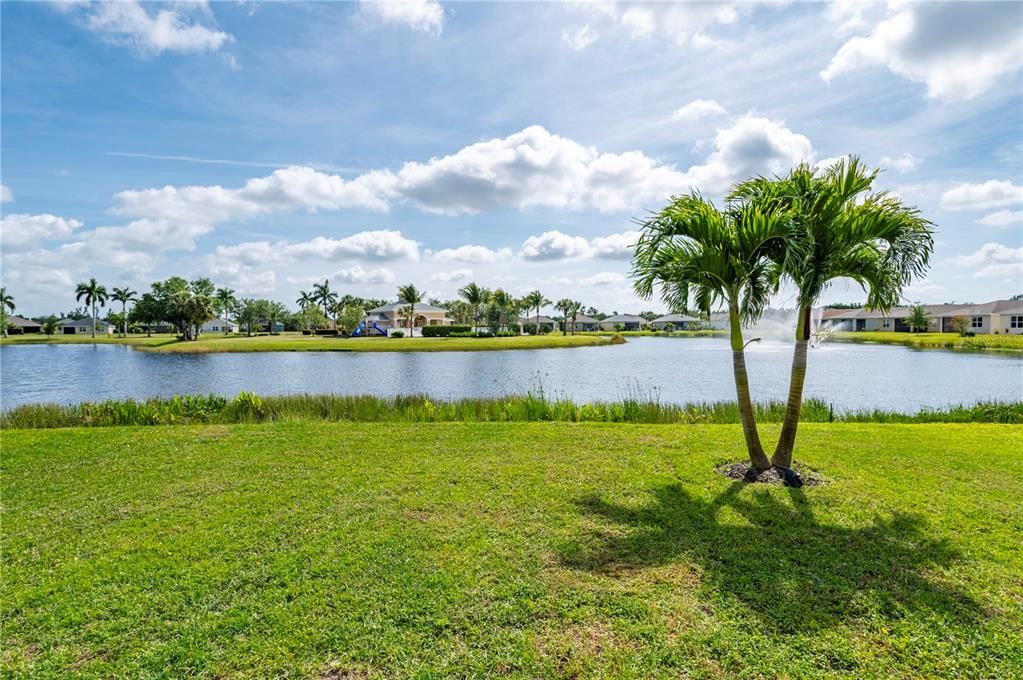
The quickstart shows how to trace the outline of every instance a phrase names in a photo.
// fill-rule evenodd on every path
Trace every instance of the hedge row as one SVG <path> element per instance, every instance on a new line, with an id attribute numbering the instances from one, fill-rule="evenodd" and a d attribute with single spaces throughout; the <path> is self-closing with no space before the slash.
<path id="1" fill-rule="evenodd" d="M 472 327 L 468 325 L 449 325 L 447 326 L 423 326 L 421 329 L 423 337 L 445 337 L 454 335 L 471 333 Z"/>

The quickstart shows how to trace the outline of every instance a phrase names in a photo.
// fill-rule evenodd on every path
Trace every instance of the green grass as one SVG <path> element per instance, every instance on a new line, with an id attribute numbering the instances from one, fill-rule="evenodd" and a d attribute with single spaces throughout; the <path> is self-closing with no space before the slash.
<path id="1" fill-rule="evenodd" d="M 545 423 L 282 423 L 257 425 L 3 431 L 2 662 L 5 677 L 633 677 L 637 678 L 912 677 L 1010 678 L 1023 676 L 1023 543 L 1023 432 L 1018 426 L 809 424 L 800 429 L 799 458 L 831 481 L 806 490 L 747 487 L 713 473 L 714 466 L 743 456 L 739 427 Z"/>
<path id="2" fill-rule="evenodd" d="M 17 334 L 4 338 L 0 338 L 0 345 L 27 345 L 50 344 L 124 344 L 134 346 L 157 346 L 177 342 L 176 336 L 172 334 L 153 334 L 151 338 L 143 334 L 131 335 L 125 338 L 116 335 L 98 334 L 96 338 L 92 338 L 91 335 L 61 335 L 47 336 L 43 334 Z"/>
<path id="3" fill-rule="evenodd" d="M 918 333 L 920 334 L 880 331 L 862 331 L 860 332 L 837 332 L 829 336 L 829 341 L 864 343 L 895 344 L 924 349 L 990 350 L 1005 351 L 1023 351 L 1023 335 L 987 334 L 966 337 L 953 333 Z"/>
<path id="4" fill-rule="evenodd" d="M 738 407 L 734 402 L 675 404 L 638 398 L 581 404 L 565 399 L 549 399 L 541 394 L 445 401 L 418 394 L 387 398 L 368 395 L 306 394 L 298 395 L 264 396 L 243 392 L 231 399 L 217 395 L 184 395 L 143 400 L 115 400 L 68 405 L 52 404 L 27 404 L 0 413 L 0 428 L 110 427 L 108 426 L 307 421 L 403 422 L 530 422 L 534 421 L 639 423 L 646 424 L 732 424 L 740 422 Z M 964 423 L 1023 423 L 1023 402 L 990 402 L 905 413 L 878 410 L 843 413 L 834 411 L 827 403 L 810 398 L 802 406 L 801 417 L 804 422 L 831 422 L 835 421 L 897 423 L 957 422 Z M 781 401 L 754 404 L 759 422 L 781 422 L 786 407 Z"/>
<path id="5" fill-rule="evenodd" d="M 481 338 L 346 338 L 326 336 L 309 336 L 289 332 L 276 335 L 263 334 L 251 336 L 205 333 L 198 341 L 182 341 L 169 334 L 150 338 L 143 336 L 130 336 L 124 339 L 113 336 L 96 337 L 96 343 L 128 344 L 140 351 L 177 353 L 296 351 L 355 351 L 359 352 L 436 351 L 479 351 L 529 349 L 564 348 L 617 344 L 624 340 L 612 338 L 609 334 L 586 336 L 566 336 L 554 335 Z M 41 336 L 24 335 L 5 339 L 2 344 L 90 343 L 94 340 L 88 336 L 55 336 L 51 339 Z"/>
<path id="6" fill-rule="evenodd" d="M 629 331 L 585 331 L 576 333 L 582 335 L 606 335 L 611 332 L 624 336 L 631 337 L 640 337 L 644 336 L 657 337 L 691 338 L 698 337 L 727 337 L 729 332 L 721 330 L 709 330 L 691 331 L 659 331 L 651 330 Z"/>

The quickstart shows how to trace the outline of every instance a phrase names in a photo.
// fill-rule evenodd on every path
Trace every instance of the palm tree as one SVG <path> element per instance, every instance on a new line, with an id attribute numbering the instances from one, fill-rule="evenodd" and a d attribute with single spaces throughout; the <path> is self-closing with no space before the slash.
<path id="1" fill-rule="evenodd" d="M 127 317 L 126 306 L 128 302 L 137 300 L 137 292 L 127 287 L 121 288 L 114 287 L 112 291 L 111 299 L 122 304 L 122 337 L 127 337 Z"/>
<path id="2" fill-rule="evenodd" d="M 92 311 L 92 337 L 96 338 L 97 312 L 97 304 L 103 307 L 108 299 L 108 294 L 106 288 L 98 283 L 95 278 L 90 278 L 89 283 L 79 283 L 76 288 L 76 301 L 83 301 Z"/>
<path id="3" fill-rule="evenodd" d="M 330 316 L 330 307 L 336 303 L 338 298 L 337 293 L 331 290 L 329 284 L 329 280 L 326 278 L 323 284 L 314 284 L 312 298 L 323 307 L 324 315 L 329 318 Z"/>
<path id="4" fill-rule="evenodd" d="M 539 320 L 541 307 L 552 304 L 550 300 L 544 297 L 541 291 L 535 290 L 527 294 L 523 299 L 523 303 L 526 309 L 536 311 L 536 335 L 540 334 Z"/>
<path id="5" fill-rule="evenodd" d="M 296 304 L 299 306 L 300 310 L 304 311 L 309 307 L 318 304 L 314 295 L 306 291 L 300 291 L 299 296 L 296 300 Z"/>
<path id="6" fill-rule="evenodd" d="M 582 311 L 583 304 L 578 301 L 573 301 L 570 310 L 572 321 L 572 335 L 574 335 L 576 331 L 577 318 L 578 314 Z"/>
<path id="7" fill-rule="evenodd" d="M 502 289 L 498 288 L 490 294 L 489 302 L 499 309 L 499 327 L 507 327 L 507 319 L 509 311 L 514 306 L 514 297 Z"/>
<path id="8" fill-rule="evenodd" d="M 641 224 L 642 230 L 633 261 L 634 289 L 642 298 L 649 299 L 657 288 L 668 308 L 682 313 L 709 315 L 712 306 L 722 303 L 728 308 L 734 377 L 744 437 L 750 461 L 757 470 L 765 470 L 772 466 L 762 447 L 754 415 L 745 360 L 742 327 L 758 320 L 778 287 L 779 268 L 772 256 L 775 250 L 783 250 L 787 227 L 785 219 L 775 213 L 761 211 L 757 206 L 730 207 L 723 212 L 695 192 L 673 199 L 668 206 Z"/>
<path id="9" fill-rule="evenodd" d="M 554 305 L 556 309 L 562 313 L 563 319 L 562 329 L 563 331 L 563 335 L 567 335 L 568 329 L 569 318 L 571 314 L 571 311 L 575 303 L 574 301 L 568 298 L 563 298 Z"/>
<path id="10" fill-rule="evenodd" d="M 216 289 L 214 298 L 216 307 L 217 314 L 223 316 L 224 319 L 231 321 L 231 317 L 237 308 L 238 302 L 235 296 L 235 290 L 226 287 Z M 229 328 L 225 325 L 225 334 Z"/>
<path id="11" fill-rule="evenodd" d="M 811 311 L 832 281 L 837 278 L 852 278 L 867 292 L 866 308 L 887 311 L 900 300 L 904 286 L 926 271 L 933 248 L 933 224 L 921 216 L 917 208 L 904 205 L 898 198 L 887 193 L 870 191 L 880 170 L 871 170 L 854 157 L 847 160 L 843 159 L 822 170 L 806 164 L 799 165 L 784 177 L 751 179 L 736 186 L 728 197 L 735 206 L 753 206 L 762 211 L 783 210 L 790 216 L 790 230 L 784 250 L 774 254 L 783 273 L 797 288 L 798 312 L 790 384 L 785 417 L 772 463 L 787 472 L 790 468 L 800 413 L 806 370 L 807 349 L 811 331 Z"/>
<path id="12" fill-rule="evenodd" d="M 8 294 L 5 287 L 1 287 L 0 290 L 0 313 L 6 316 L 8 312 L 14 313 L 16 307 L 12 296 Z M 8 337 L 7 323 L 3 323 L 3 333 L 4 337 Z"/>
<path id="13" fill-rule="evenodd" d="M 471 282 L 457 292 L 466 302 L 470 306 L 474 323 L 474 330 L 478 330 L 479 312 L 480 307 L 486 303 L 490 296 L 490 292 L 485 288 L 480 287 L 475 282 Z"/>
<path id="14" fill-rule="evenodd" d="M 422 302 L 425 293 L 416 288 L 416 286 L 410 283 L 399 287 L 398 292 L 399 301 L 408 306 L 409 337 L 413 337 L 414 333 L 414 324 L 415 304 Z"/>

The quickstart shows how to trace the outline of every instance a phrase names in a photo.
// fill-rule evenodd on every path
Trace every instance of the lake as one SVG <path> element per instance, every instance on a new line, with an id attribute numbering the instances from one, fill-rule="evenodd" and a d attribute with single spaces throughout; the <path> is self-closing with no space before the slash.
<path id="1" fill-rule="evenodd" d="M 326 352 L 171 354 L 137 352 L 121 345 L 60 344 L 0 346 L 0 409 L 33 402 L 75 403 L 79 401 L 167 396 L 183 393 L 217 393 L 232 396 L 243 390 L 264 394 L 315 393 L 375 394 L 381 396 L 421 393 L 440 399 L 493 396 L 542 390 L 549 396 L 568 397 L 580 402 L 639 396 L 677 403 L 735 399 L 728 342 L 717 338 L 670 338 L 636 337 L 624 345 L 565 349 L 465 352 L 330 353 Z M 1005 354 L 917 350 L 898 346 L 827 343 L 810 350 L 806 396 L 822 399 L 841 411 L 877 408 L 914 412 L 922 408 L 989 400 L 1018 400 L 1023 398 L 1023 357 Z M 792 346 L 779 341 L 751 344 L 747 354 L 754 400 L 785 399 Z"/>

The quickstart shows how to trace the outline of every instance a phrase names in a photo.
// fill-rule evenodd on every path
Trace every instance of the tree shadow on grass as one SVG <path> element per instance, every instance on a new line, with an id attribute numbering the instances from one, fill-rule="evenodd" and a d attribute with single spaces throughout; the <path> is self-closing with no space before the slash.
<path id="1" fill-rule="evenodd" d="M 561 557 L 564 566 L 608 575 L 686 561 L 699 570 L 703 584 L 717 590 L 727 600 L 743 604 L 776 632 L 790 633 L 831 627 L 852 619 L 875 616 L 894 621 L 914 613 L 929 612 L 952 622 L 973 622 L 982 614 L 979 605 L 967 594 L 948 585 L 938 583 L 926 572 L 954 564 L 961 556 L 948 542 L 927 537 L 921 517 L 898 513 L 887 519 L 878 517 L 869 525 L 860 527 L 832 526 L 818 522 L 802 489 L 788 489 L 791 504 L 767 492 L 739 494 L 746 485 L 738 481 L 709 501 L 693 497 L 681 485 L 672 484 L 655 489 L 653 502 L 638 508 L 614 504 L 592 495 L 580 499 L 579 506 L 586 513 L 632 528 L 608 527 L 566 549 Z"/>

